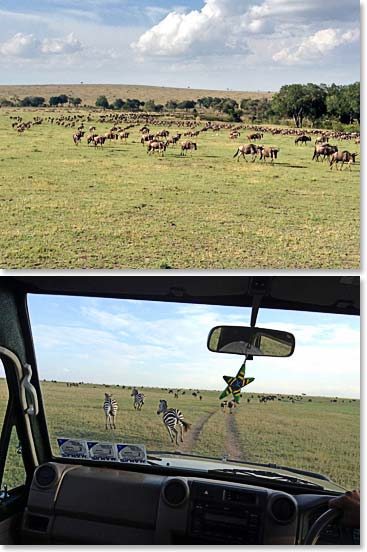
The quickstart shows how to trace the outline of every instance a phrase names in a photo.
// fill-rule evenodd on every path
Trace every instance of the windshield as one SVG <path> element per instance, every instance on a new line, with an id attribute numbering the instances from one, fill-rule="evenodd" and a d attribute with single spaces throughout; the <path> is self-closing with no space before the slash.
<path id="1" fill-rule="evenodd" d="M 125 454 L 138 461 L 142 445 L 148 451 L 168 451 L 262 463 L 272 463 L 324 474 L 342 486 L 352 488 L 359 485 L 359 319 L 355 317 L 260 309 L 257 326 L 293 332 L 296 343 L 294 355 L 288 358 L 255 357 L 245 363 L 245 377 L 251 379 L 235 402 L 233 393 L 223 397 L 229 381 L 223 376 L 235 377 L 243 366 L 244 356 L 211 353 L 207 348 L 208 333 L 216 325 L 249 325 L 251 309 L 241 308 L 112 299 L 38 295 L 28 297 L 32 329 L 50 441 L 54 455 L 67 454 L 65 446 L 80 447 L 80 458 L 85 452 L 82 446 L 97 446 L 99 455 L 108 449 L 106 443 L 129 446 Z M 173 424 L 172 418 L 181 420 L 182 424 Z"/>

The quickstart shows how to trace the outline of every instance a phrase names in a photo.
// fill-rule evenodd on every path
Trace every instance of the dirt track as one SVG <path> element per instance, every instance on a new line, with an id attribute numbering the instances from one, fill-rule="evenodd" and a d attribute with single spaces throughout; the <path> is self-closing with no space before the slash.
<path id="1" fill-rule="evenodd" d="M 180 445 L 179 452 L 186 453 L 191 453 L 194 449 L 197 442 L 200 436 L 202 430 L 205 424 L 210 418 L 214 414 L 217 412 L 217 408 L 209 413 L 201 417 L 198 422 L 194 425 L 192 427 L 184 436 L 184 443 Z"/>
<path id="2" fill-rule="evenodd" d="M 237 438 L 236 419 L 235 414 L 229 413 L 226 419 L 227 434 L 226 447 L 226 452 L 229 456 L 229 459 L 235 459 L 239 460 L 243 458 L 243 455 Z"/>

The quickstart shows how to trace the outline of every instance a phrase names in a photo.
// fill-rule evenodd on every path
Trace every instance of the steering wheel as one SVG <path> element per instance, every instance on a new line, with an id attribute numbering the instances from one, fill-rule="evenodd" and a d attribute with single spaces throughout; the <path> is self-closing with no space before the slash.
<path id="1" fill-rule="evenodd" d="M 333 508 L 328 510 L 318 517 L 309 529 L 307 534 L 304 540 L 303 545 L 312 545 L 316 544 L 322 530 L 330 523 L 342 517 L 342 513 L 340 510 Z"/>

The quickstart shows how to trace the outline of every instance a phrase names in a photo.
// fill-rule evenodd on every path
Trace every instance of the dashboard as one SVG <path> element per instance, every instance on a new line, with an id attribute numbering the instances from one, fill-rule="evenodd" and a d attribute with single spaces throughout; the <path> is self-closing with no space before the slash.
<path id="1" fill-rule="evenodd" d="M 285 545 L 300 544 L 310 525 L 327 507 L 327 495 L 302 494 L 294 495 L 285 492 L 252 485 L 214 480 L 201 477 L 180 477 L 95 466 L 76 465 L 51 462 L 41 466 L 35 471 L 29 494 L 27 506 L 23 516 L 21 532 L 24 542 L 35 544 L 131 544 L 135 545 L 160 544 L 268 544 Z M 334 544 L 336 535 L 339 543 L 354 544 L 354 534 L 343 529 L 343 535 L 334 532 L 321 535 L 326 544 Z"/>

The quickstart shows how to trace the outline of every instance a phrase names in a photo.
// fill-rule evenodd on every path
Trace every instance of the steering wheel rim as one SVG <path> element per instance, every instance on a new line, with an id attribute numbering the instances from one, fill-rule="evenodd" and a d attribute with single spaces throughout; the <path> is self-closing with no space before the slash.
<path id="1" fill-rule="evenodd" d="M 328 524 L 337 519 L 342 517 L 342 512 L 337 509 L 333 508 L 328 510 L 318 517 L 309 529 L 303 543 L 305 545 L 314 545 L 317 541 L 321 532 Z"/>

